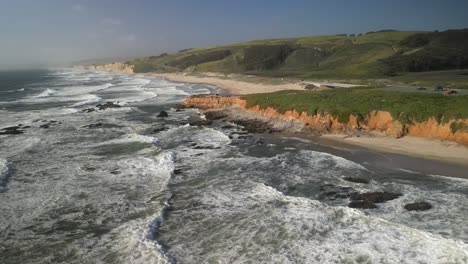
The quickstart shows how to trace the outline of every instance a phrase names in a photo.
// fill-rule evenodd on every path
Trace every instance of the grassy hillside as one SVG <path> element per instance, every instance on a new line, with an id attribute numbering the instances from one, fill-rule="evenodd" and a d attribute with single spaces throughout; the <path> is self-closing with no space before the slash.
<path id="1" fill-rule="evenodd" d="M 422 122 L 427 120 L 431 117 L 437 118 L 439 122 L 445 122 L 451 119 L 468 118 L 468 108 L 466 107 L 468 100 L 468 96 L 449 97 L 438 94 L 405 93 L 397 92 L 386 92 L 375 90 L 354 88 L 356 89 L 344 89 L 326 90 L 318 92 L 308 91 L 283 91 L 265 94 L 255 94 L 242 96 L 247 100 L 247 107 L 258 105 L 262 108 L 272 107 L 281 113 L 289 110 L 294 109 L 300 112 L 304 111 L 311 115 L 319 113 L 328 113 L 336 117 L 342 122 L 348 122 L 350 114 L 358 116 L 365 116 L 374 110 L 380 110 L 390 112 L 394 118 L 405 124 L 414 121 Z M 453 127 L 453 129 L 468 129 L 468 127 Z"/>
<path id="2" fill-rule="evenodd" d="M 467 68 L 468 48 L 467 42 L 468 30 L 453 30 L 444 32 L 410 32 L 394 31 L 374 32 L 359 36 L 352 35 L 318 36 L 284 39 L 259 40 L 216 47 L 208 47 L 184 50 L 174 54 L 166 54 L 138 59 L 128 62 L 134 65 L 136 72 L 173 72 L 177 71 L 237 73 L 279 77 L 285 76 L 300 78 L 363 78 L 389 76 L 402 72 Z"/>

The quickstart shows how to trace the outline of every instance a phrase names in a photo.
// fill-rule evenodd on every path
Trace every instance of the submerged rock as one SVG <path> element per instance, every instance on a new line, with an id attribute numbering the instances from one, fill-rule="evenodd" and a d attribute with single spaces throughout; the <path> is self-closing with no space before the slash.
<path id="1" fill-rule="evenodd" d="M 414 203 L 407 204 L 403 207 L 407 210 L 410 211 L 424 211 L 429 210 L 433 207 L 432 206 L 430 203 L 426 202 L 416 202 Z"/>
<path id="2" fill-rule="evenodd" d="M 377 208 L 377 205 L 368 201 L 351 201 L 348 205 L 348 207 L 352 208 L 367 209 L 373 209 Z"/>
<path id="3" fill-rule="evenodd" d="M 351 196 L 351 200 L 356 201 L 356 200 L 367 201 L 373 203 L 381 203 L 398 198 L 399 197 L 403 195 L 399 193 L 383 192 L 369 192 L 365 193 L 354 194 Z"/>
<path id="4" fill-rule="evenodd" d="M 87 128 L 98 128 L 103 126 L 103 123 L 102 123 L 98 122 L 100 123 L 90 124 L 83 127 Z"/>
<path id="5" fill-rule="evenodd" d="M 105 103 L 96 105 L 96 107 L 100 110 L 106 110 L 108 108 L 119 108 L 122 106 L 118 104 L 113 102 L 107 102 Z"/>
<path id="6" fill-rule="evenodd" d="M 38 127 L 40 128 L 46 129 L 50 128 L 50 124 L 49 123 L 47 124 L 43 124 Z"/>
<path id="7" fill-rule="evenodd" d="M 85 165 L 81 167 L 81 169 L 88 172 L 92 172 L 96 170 L 97 169 L 88 165 Z"/>
<path id="8" fill-rule="evenodd" d="M 82 110 L 81 111 L 81 112 L 86 113 L 88 113 L 96 111 L 95 108 L 87 108 Z"/>
<path id="9" fill-rule="evenodd" d="M 214 122 L 210 120 L 199 120 L 197 121 L 191 122 L 189 123 L 191 127 L 192 126 L 207 126 L 212 124 Z"/>
<path id="10" fill-rule="evenodd" d="M 256 119 L 249 119 L 241 120 L 243 119 L 239 120 L 234 120 L 230 121 L 232 122 L 239 125 L 244 127 L 248 132 L 253 133 L 263 133 L 267 132 L 270 133 L 275 132 L 272 125 L 266 122 Z"/>
<path id="11" fill-rule="evenodd" d="M 8 127 L 1 129 L 0 134 L 1 135 L 10 135 L 21 134 L 25 132 L 19 129 L 21 129 L 21 126 L 11 126 L 13 127 Z"/>
<path id="12" fill-rule="evenodd" d="M 337 185 L 329 184 L 325 184 L 320 187 L 321 192 L 318 197 L 321 200 L 330 200 L 343 199 L 348 198 L 357 193 L 356 190 L 351 187 L 335 186 Z"/>
<path id="13" fill-rule="evenodd" d="M 345 180 L 351 182 L 357 183 L 368 184 L 370 181 L 367 179 L 355 177 L 344 177 L 346 178 L 342 178 Z"/>
<path id="14" fill-rule="evenodd" d="M 220 128 L 225 129 L 230 129 L 235 128 L 235 126 L 231 125 L 224 125 Z"/>
<path id="15" fill-rule="evenodd" d="M 222 147 L 212 146 L 204 146 L 196 145 L 192 148 L 195 149 L 219 149 Z"/>
<path id="16" fill-rule="evenodd" d="M 209 120 L 216 120 L 221 119 L 227 117 L 227 115 L 222 111 L 209 111 L 204 113 L 205 117 Z"/>
<path id="17" fill-rule="evenodd" d="M 158 127 L 160 128 L 155 128 L 153 129 L 153 133 L 157 133 L 168 130 L 170 128 L 166 127 Z"/>
<path id="18" fill-rule="evenodd" d="M 351 201 L 348 205 L 348 207 L 355 208 L 366 209 L 370 209 L 377 208 L 376 203 L 383 203 L 387 201 L 395 199 L 401 196 L 403 194 L 398 193 L 384 192 L 369 192 L 365 193 L 356 193 L 350 196 Z"/>
<path id="19" fill-rule="evenodd" d="M 169 116 L 167 112 L 166 111 L 162 111 L 156 116 L 159 117 L 168 117 Z"/>

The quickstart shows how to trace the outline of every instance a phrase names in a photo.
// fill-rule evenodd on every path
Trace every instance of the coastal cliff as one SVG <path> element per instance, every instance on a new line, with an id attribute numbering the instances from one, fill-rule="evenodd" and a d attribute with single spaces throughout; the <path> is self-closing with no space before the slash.
<path id="1" fill-rule="evenodd" d="M 320 113 L 313 115 L 303 112 L 299 112 L 293 109 L 281 113 L 271 107 L 263 108 L 257 105 L 249 107 L 245 99 L 238 96 L 229 96 L 200 95 L 187 98 L 182 105 L 189 107 L 204 109 L 228 109 L 233 108 L 251 113 L 258 117 L 272 121 L 288 121 L 301 123 L 303 128 L 324 134 L 329 133 L 337 133 L 350 134 L 358 132 L 372 132 L 377 131 L 394 138 L 399 138 L 407 136 L 454 141 L 468 146 L 468 132 L 463 129 L 453 130 L 457 126 L 467 127 L 468 123 L 468 119 L 452 119 L 445 122 L 438 122 L 435 117 L 430 117 L 427 121 L 419 122 L 414 121 L 407 124 L 404 124 L 394 118 L 389 111 L 374 110 L 365 116 L 350 115 L 347 122 L 340 121 L 339 118 L 329 113 Z"/>
<path id="2" fill-rule="evenodd" d="M 110 64 L 100 65 L 83 65 L 74 67 L 82 70 L 99 71 L 117 72 L 120 73 L 130 74 L 134 73 L 134 66 L 121 62 L 114 62 Z"/>

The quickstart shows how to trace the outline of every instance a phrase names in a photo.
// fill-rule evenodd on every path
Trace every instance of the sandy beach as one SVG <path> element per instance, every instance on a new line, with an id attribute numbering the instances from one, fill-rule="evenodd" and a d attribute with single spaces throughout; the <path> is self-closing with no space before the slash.
<path id="1" fill-rule="evenodd" d="M 349 135 L 329 134 L 324 134 L 322 137 L 327 140 L 337 141 L 378 151 L 382 152 L 400 154 L 425 159 L 434 160 L 446 163 L 459 165 L 468 168 L 468 147 L 458 143 L 450 141 L 444 141 L 435 139 L 406 136 L 398 139 L 383 135 L 381 135 L 376 131 L 373 136 L 364 136 L 358 137 Z M 289 89 L 304 90 L 303 86 L 298 83 L 275 85 L 243 82 L 231 79 L 222 79 L 215 76 L 203 77 L 192 76 L 179 73 L 168 73 L 164 74 L 158 73 L 151 73 L 151 76 L 159 77 L 178 82 L 199 83 L 213 85 L 226 90 L 233 94 L 246 94 L 272 92 Z"/>
<path id="2" fill-rule="evenodd" d="M 374 137 L 368 137 L 364 136 L 360 137 L 336 134 L 327 134 L 322 136 L 323 138 L 338 141 L 345 143 L 385 152 L 401 154 L 406 155 L 456 164 L 462 165 L 468 167 L 468 149 L 467 147 L 457 143 L 449 141 L 443 141 L 434 139 L 422 138 L 407 136 L 398 139 L 385 136 L 378 135 Z"/>
<path id="3" fill-rule="evenodd" d="M 171 81 L 188 83 L 207 84 L 216 86 L 223 89 L 228 90 L 231 94 L 240 95 L 245 94 L 274 92 L 284 90 L 304 90 L 304 85 L 300 83 L 290 83 L 273 85 L 269 84 L 254 83 L 241 81 L 232 79 L 222 79 L 215 76 L 207 76 L 200 77 L 186 74 L 182 73 L 149 73 L 148 76 L 164 78 Z"/>

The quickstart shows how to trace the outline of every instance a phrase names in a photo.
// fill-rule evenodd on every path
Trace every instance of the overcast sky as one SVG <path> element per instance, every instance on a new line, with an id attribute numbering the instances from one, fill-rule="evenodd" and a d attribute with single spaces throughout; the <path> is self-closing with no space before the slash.
<path id="1" fill-rule="evenodd" d="M 451 28 L 468 28 L 468 0 L 322 0 L 225 0 L 80 0 L 0 0 L 0 68 L 30 65 L 49 65 L 93 58 L 123 58 L 171 52 L 186 48 L 208 45 L 216 45 L 255 39 L 346 33 L 357 33 L 383 29 L 418 30 L 443 30 Z"/>

